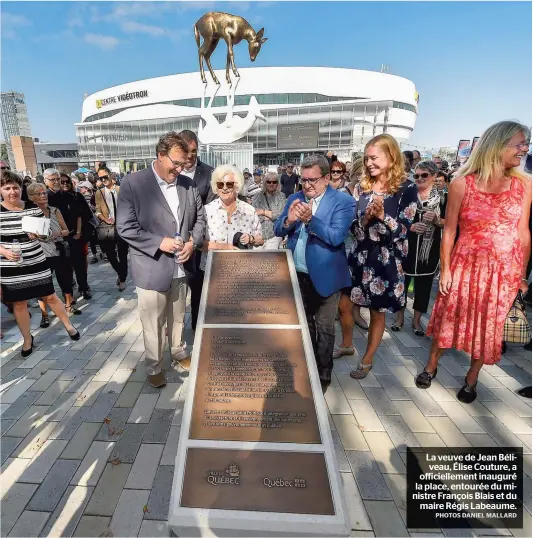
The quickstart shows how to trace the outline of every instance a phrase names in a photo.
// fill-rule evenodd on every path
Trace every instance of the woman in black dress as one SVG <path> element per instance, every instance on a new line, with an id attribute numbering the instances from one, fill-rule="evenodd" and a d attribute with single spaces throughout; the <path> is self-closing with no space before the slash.
<path id="1" fill-rule="evenodd" d="M 29 299 L 42 298 L 61 321 L 72 340 L 79 340 L 80 334 L 70 322 L 64 306 L 55 293 L 50 270 L 37 236 L 23 232 L 21 219 L 25 216 L 43 218 L 43 213 L 39 208 L 21 201 L 22 179 L 12 172 L 6 170 L 1 172 L 0 181 L 0 194 L 3 200 L 0 204 L 0 281 L 3 300 L 13 304 L 13 314 L 24 339 L 21 354 L 25 358 L 33 352 L 33 337 L 30 332 L 30 317 L 27 305 Z"/>
<path id="2" fill-rule="evenodd" d="M 427 312 L 431 293 L 434 276 L 439 266 L 440 254 L 440 246 L 446 206 L 447 197 L 445 193 L 437 188 L 436 181 L 438 170 L 436 164 L 431 161 L 426 161 L 418 164 L 413 177 L 418 190 L 416 215 L 408 235 L 409 246 L 407 259 L 403 263 L 405 274 L 405 291 L 406 295 L 412 278 L 414 279 L 414 309 L 413 330 L 415 335 L 422 337 L 426 334 L 421 325 L 421 315 Z M 398 313 L 396 320 L 391 327 L 392 331 L 399 331 L 404 324 L 404 306 Z"/>
<path id="3" fill-rule="evenodd" d="M 375 137 L 366 144 L 364 155 L 364 171 L 359 187 L 360 192 L 356 216 L 352 228 L 355 241 L 351 257 L 353 287 L 350 298 L 356 305 L 369 307 L 370 311 L 370 322 L 367 348 L 359 366 L 350 375 L 357 380 L 367 376 L 372 366 L 373 357 L 382 339 L 385 327 L 385 313 L 399 311 L 405 304 L 403 261 L 408 251 L 407 234 L 416 212 L 416 184 L 406 180 L 403 156 L 395 139 L 386 133 Z"/>

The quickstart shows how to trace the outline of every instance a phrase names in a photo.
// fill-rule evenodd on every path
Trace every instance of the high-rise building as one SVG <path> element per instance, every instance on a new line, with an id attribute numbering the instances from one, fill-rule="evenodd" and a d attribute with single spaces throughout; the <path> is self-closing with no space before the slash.
<path id="1" fill-rule="evenodd" d="M 11 136 L 19 136 L 32 137 L 24 96 L 24 94 L 18 92 L 10 91 L 0 93 L 1 123 L 6 143 L 10 167 L 15 171 L 16 165 L 11 140 Z"/>

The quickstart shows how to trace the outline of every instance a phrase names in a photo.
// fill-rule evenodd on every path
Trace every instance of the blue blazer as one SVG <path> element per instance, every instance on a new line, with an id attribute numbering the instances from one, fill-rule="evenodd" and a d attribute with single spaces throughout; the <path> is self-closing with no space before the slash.
<path id="1" fill-rule="evenodd" d="M 355 201 L 353 197 L 335 190 L 328 186 L 317 210 L 308 224 L 308 241 L 306 247 L 306 262 L 309 275 L 316 290 L 323 297 L 328 297 L 345 287 L 349 287 L 352 283 L 347 260 L 344 243 L 355 216 Z M 274 227 L 275 235 L 279 237 L 288 236 L 287 246 L 294 253 L 302 224 L 299 220 L 286 229 L 283 224 L 287 218 L 289 207 L 296 198 L 305 202 L 304 192 L 300 191 L 289 197 L 283 212 L 276 221 Z"/>

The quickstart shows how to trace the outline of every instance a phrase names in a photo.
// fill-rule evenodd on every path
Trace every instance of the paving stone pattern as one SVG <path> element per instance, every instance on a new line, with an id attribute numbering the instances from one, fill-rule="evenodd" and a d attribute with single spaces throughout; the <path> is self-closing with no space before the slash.
<path id="1" fill-rule="evenodd" d="M 40 329 L 38 310 L 32 307 L 32 332 L 35 337 L 35 351 L 27 360 L 20 357 L 20 332 L 2 306 L 1 377 L 1 536 L 169 536 L 167 518 L 181 417 L 187 389 L 187 374 L 173 370 L 167 354 L 165 361 L 168 384 L 162 391 L 146 385 L 143 361 L 144 347 L 133 285 L 130 280 L 126 291 L 119 294 L 108 262 L 90 266 L 90 283 L 94 292 L 92 301 L 77 300 L 83 314 L 72 319 L 83 335 L 79 342 L 71 343 L 53 315 L 50 329 Z M 464 354 L 451 350 L 442 359 L 438 375 L 430 390 L 422 391 L 414 386 L 414 376 L 424 367 L 431 341 L 416 337 L 410 332 L 412 302 L 410 298 L 403 332 L 386 332 L 370 374 L 360 382 L 349 377 L 366 347 L 366 332 L 354 329 L 355 354 L 335 361 L 333 381 L 325 396 L 339 468 L 347 499 L 353 536 L 481 536 L 490 534 L 528 536 L 531 520 L 531 402 L 514 395 L 516 388 L 531 383 L 531 353 L 512 345 L 498 366 L 484 368 L 478 385 L 479 399 L 471 407 L 458 403 L 455 396 L 470 362 Z M 522 446 L 525 454 L 525 530 L 443 531 L 405 528 L 406 446 Z M 194 337 L 187 314 L 186 340 L 191 345 Z"/>

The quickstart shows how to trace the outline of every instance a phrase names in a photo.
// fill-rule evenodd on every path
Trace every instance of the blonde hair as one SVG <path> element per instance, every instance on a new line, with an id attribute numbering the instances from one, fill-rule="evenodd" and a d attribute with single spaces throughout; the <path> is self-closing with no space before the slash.
<path id="1" fill-rule="evenodd" d="M 276 192 L 280 192 L 280 179 L 279 175 L 275 172 L 267 172 L 263 178 L 261 191 L 266 194 L 266 182 L 269 180 L 274 180 L 278 181 L 278 186 L 276 190 Z"/>
<path id="2" fill-rule="evenodd" d="M 38 192 L 45 191 L 47 190 L 45 185 L 40 183 L 35 182 L 31 182 L 27 187 L 27 195 L 31 197 L 32 196 L 36 195 Z"/>
<path id="3" fill-rule="evenodd" d="M 363 156 L 358 156 L 353 162 L 350 170 L 349 179 L 349 184 L 354 184 L 359 182 L 363 172 L 364 162 Z"/>
<path id="4" fill-rule="evenodd" d="M 230 165 L 220 165 L 213 170 L 211 178 L 211 187 L 214 193 L 217 194 L 217 188 L 216 183 L 222 181 L 224 177 L 228 175 L 232 175 L 234 179 L 235 185 L 234 189 L 238 194 L 243 187 L 244 183 L 244 177 L 241 171 L 237 167 Z"/>
<path id="5" fill-rule="evenodd" d="M 390 134 L 381 134 L 372 138 L 365 146 L 365 153 L 368 148 L 372 146 L 376 146 L 383 150 L 391 162 L 391 166 L 388 172 L 387 183 L 387 192 L 390 194 L 396 193 L 407 177 L 404 164 L 404 157 L 396 140 Z M 363 173 L 360 182 L 362 192 L 370 191 L 375 183 L 375 179 L 370 176 L 367 165 L 366 160 L 364 160 L 363 167 Z"/>
<path id="6" fill-rule="evenodd" d="M 522 181 L 526 181 L 530 178 L 519 170 L 513 167 L 510 172 L 505 169 L 502 157 L 502 153 L 507 143 L 517 134 L 523 133 L 529 141 L 530 131 L 528 127 L 517 122 L 511 121 L 503 121 L 492 125 L 484 132 L 478 141 L 468 160 L 457 172 L 453 180 L 474 174 L 476 175 L 476 183 L 480 186 L 485 186 L 495 179 L 504 176 L 514 176 L 518 178 Z"/>

